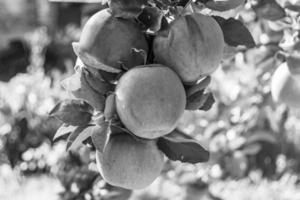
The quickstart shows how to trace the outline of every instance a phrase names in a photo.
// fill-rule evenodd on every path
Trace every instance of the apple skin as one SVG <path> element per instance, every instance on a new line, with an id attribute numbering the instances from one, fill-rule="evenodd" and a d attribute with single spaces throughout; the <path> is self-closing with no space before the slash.
<path id="1" fill-rule="evenodd" d="M 121 68 L 122 65 L 128 69 L 144 63 L 144 58 L 133 53 L 133 48 L 148 52 L 148 44 L 144 35 L 137 24 L 132 20 L 115 18 L 108 9 L 104 9 L 93 15 L 85 24 L 82 31 L 79 43 L 73 43 L 74 50 L 81 59 L 85 65 L 110 72 L 118 72 Z"/>
<path id="2" fill-rule="evenodd" d="M 116 88 L 116 106 L 118 115 L 125 127 L 138 137 L 149 139 L 157 138 L 165 135 L 174 130 L 180 118 L 184 111 L 186 104 L 186 94 L 182 83 L 179 77 L 168 67 L 158 64 L 152 64 L 150 65 L 139 66 L 128 71 L 120 78 Z"/>
<path id="3" fill-rule="evenodd" d="M 120 133 L 118 134 L 113 134 L 104 149 L 103 154 L 96 150 L 96 157 L 97 167 L 105 181 L 112 185 L 128 189 L 133 189 L 135 190 L 144 188 L 151 184 L 160 174 L 164 166 L 164 157 L 163 153 L 159 150 L 156 144 L 156 140 L 144 140 L 140 139 L 138 140 L 134 138 L 130 135 L 126 133 Z"/>
<path id="4" fill-rule="evenodd" d="M 300 75 L 296 74 L 292 74 L 286 62 L 284 63 L 283 63 L 277 68 L 272 77 L 271 84 L 271 91 L 273 99 L 276 102 L 282 102 L 288 105 L 289 106 L 296 108 L 300 108 Z"/>
<path id="5" fill-rule="evenodd" d="M 202 76 L 208 75 L 214 72 L 217 68 L 222 60 L 224 47 L 225 45 L 223 33 L 218 23 L 212 17 L 196 13 L 182 16 L 171 23 L 168 35 L 157 35 L 154 40 L 153 47 L 154 56 L 156 61 L 169 67 L 177 73 L 184 83 L 192 83 L 198 80 Z"/>

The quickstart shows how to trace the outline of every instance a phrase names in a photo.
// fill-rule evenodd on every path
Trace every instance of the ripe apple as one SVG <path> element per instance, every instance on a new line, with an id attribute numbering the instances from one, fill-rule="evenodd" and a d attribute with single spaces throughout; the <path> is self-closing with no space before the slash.
<path id="1" fill-rule="evenodd" d="M 98 12 L 89 19 L 84 26 L 82 31 L 79 43 L 73 43 L 73 47 L 75 52 L 85 65 L 110 72 L 119 72 L 122 66 L 128 69 L 144 63 L 144 58 L 142 55 L 138 55 L 132 50 L 136 49 L 148 52 L 148 45 L 144 35 L 137 24 L 131 20 L 115 18 L 109 11 L 107 8 Z"/>
<path id="2" fill-rule="evenodd" d="M 103 153 L 96 151 L 96 156 L 97 166 L 99 170 L 105 181 L 112 185 L 117 186 L 128 189 L 141 189 L 146 187 L 152 183 L 160 174 L 163 168 L 164 164 L 164 157 L 162 152 L 158 148 L 155 140 L 147 140 L 141 139 L 137 140 L 130 135 L 126 133 L 118 133 L 112 135 L 104 149 Z"/>
<path id="3" fill-rule="evenodd" d="M 179 119 L 184 111 L 186 103 L 186 94 L 182 83 L 177 75 L 169 68 L 159 64 L 153 64 L 149 65 L 139 66 L 128 71 L 120 78 L 116 88 L 116 106 L 118 115 L 125 126 L 134 134 L 140 137 L 151 139 L 159 137 L 169 133 L 175 128 Z"/>
<path id="4" fill-rule="evenodd" d="M 212 17 L 203 15 L 198 13 L 185 15 L 172 22 L 168 35 L 159 35 L 155 37 L 153 47 L 154 55 L 157 62 L 165 65 L 171 68 L 179 75 L 183 82 L 188 83 L 194 82 L 198 80 L 201 75 L 205 76 L 210 74 L 216 70 L 222 58 L 223 50 L 225 45 L 223 33 L 219 25 Z"/>

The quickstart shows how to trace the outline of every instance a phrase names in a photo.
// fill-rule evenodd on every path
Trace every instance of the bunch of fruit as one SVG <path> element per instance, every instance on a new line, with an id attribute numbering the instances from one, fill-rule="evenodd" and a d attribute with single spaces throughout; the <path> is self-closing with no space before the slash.
<path id="1" fill-rule="evenodd" d="M 84 25 L 79 42 L 73 44 L 73 49 L 78 58 L 75 68 L 75 74 L 63 81 L 62 84 L 75 98 L 58 103 L 50 114 L 65 122 L 56 133 L 55 139 L 69 133 L 67 147 L 72 150 L 84 141 L 91 139 L 92 143 L 96 150 L 97 166 L 104 180 L 113 185 L 129 189 L 140 189 L 149 185 L 158 177 L 164 166 L 164 153 L 169 159 L 193 163 L 208 161 L 209 153 L 196 141 L 191 139 L 185 139 L 183 134 L 176 129 L 177 123 L 185 110 L 209 110 L 214 101 L 212 94 L 205 90 L 210 81 L 209 75 L 216 70 L 222 59 L 226 39 L 220 24 L 227 26 L 232 24 L 240 26 L 235 20 L 228 21 L 220 17 L 216 19 L 210 16 L 194 12 L 185 12 L 186 6 L 179 9 L 172 10 L 173 14 L 165 14 L 162 10 L 146 1 L 135 0 L 131 1 L 121 0 L 110 0 L 108 8 L 100 11 L 93 15 Z M 235 38 L 236 46 L 240 42 Z"/>

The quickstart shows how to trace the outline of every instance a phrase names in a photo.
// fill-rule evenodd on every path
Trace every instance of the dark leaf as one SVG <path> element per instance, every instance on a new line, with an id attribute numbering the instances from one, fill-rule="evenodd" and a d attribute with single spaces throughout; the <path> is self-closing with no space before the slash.
<path id="1" fill-rule="evenodd" d="M 168 137 L 161 137 L 160 139 L 159 137 L 157 144 L 159 149 L 170 159 L 176 161 L 178 160 L 182 162 L 195 163 L 204 162 L 208 161 L 209 157 L 209 152 L 202 147 L 198 142 L 194 140 L 184 139 L 175 139 Z"/>
<path id="2" fill-rule="evenodd" d="M 137 19 L 143 24 L 145 30 L 146 30 L 152 33 L 155 33 L 161 29 L 162 24 L 162 20 L 164 17 L 163 12 L 159 9 L 155 7 L 145 7 L 139 15 Z"/>
<path id="3" fill-rule="evenodd" d="M 285 2 L 284 7 L 285 8 L 292 11 L 296 12 L 300 12 L 300 1 L 298 1 L 294 3 L 295 2 L 291 3 L 290 1 L 286 1 L 288 2 Z"/>
<path id="4" fill-rule="evenodd" d="M 147 52 L 146 51 L 142 49 L 132 48 L 132 56 L 138 56 L 142 57 L 144 61 L 144 66 L 146 64 L 147 60 Z"/>
<path id="5" fill-rule="evenodd" d="M 197 110 L 202 106 L 203 106 L 205 99 L 203 98 L 203 94 L 204 90 L 201 90 L 197 92 L 192 95 L 187 97 L 186 110 Z"/>
<path id="6" fill-rule="evenodd" d="M 252 135 L 248 137 L 246 141 L 246 145 L 247 145 L 259 142 L 267 142 L 273 144 L 277 144 L 277 141 L 274 135 L 270 133 L 262 131 L 256 131 L 255 134 Z"/>
<path id="7" fill-rule="evenodd" d="M 116 114 L 116 110 L 115 95 L 114 93 L 111 93 L 106 99 L 104 113 L 105 120 L 108 121 L 112 120 Z"/>
<path id="8" fill-rule="evenodd" d="M 102 125 L 97 125 L 92 127 L 92 134 L 91 136 L 93 144 L 96 149 L 97 150 L 102 153 L 105 146 L 109 138 L 109 134 L 110 130 L 108 129 L 110 129 L 107 123 L 103 123 Z"/>
<path id="9" fill-rule="evenodd" d="M 86 81 L 82 80 L 83 84 L 84 84 L 88 85 L 98 93 L 101 94 L 105 94 L 110 91 L 113 91 L 114 89 L 114 85 L 104 80 L 104 79 L 100 73 L 99 74 L 98 70 L 89 71 L 88 68 L 83 68 L 82 71 L 82 76 L 84 76 Z"/>
<path id="10" fill-rule="evenodd" d="M 190 96 L 198 92 L 207 88 L 211 80 L 211 77 L 209 76 L 207 76 L 201 80 L 197 83 L 193 85 L 188 88 L 186 94 L 187 92 L 187 96 Z"/>
<path id="11" fill-rule="evenodd" d="M 212 93 L 206 93 L 203 95 L 204 103 L 199 109 L 202 110 L 207 111 L 211 108 L 214 103 L 215 102 L 214 97 Z"/>
<path id="12" fill-rule="evenodd" d="M 111 10 L 113 15 L 116 17 L 124 18 L 127 19 L 131 18 L 135 18 L 142 12 L 142 8 L 147 4 L 147 0 L 110 0 L 109 2 L 109 6 Z"/>
<path id="13" fill-rule="evenodd" d="M 180 0 L 177 6 L 180 6 L 185 7 L 187 4 L 187 2 L 188 4 L 190 0 Z"/>
<path id="14" fill-rule="evenodd" d="M 204 5 L 212 10 L 223 12 L 226 11 L 233 9 L 245 3 L 245 1 L 229 0 L 208 0 Z"/>
<path id="15" fill-rule="evenodd" d="M 225 19 L 221 17 L 217 16 L 213 16 L 220 26 L 223 32 L 224 38 L 225 41 L 228 45 L 233 46 L 243 45 L 249 48 L 255 47 L 255 43 L 253 38 L 251 34 L 247 28 L 246 28 L 242 22 L 233 18 Z"/>
<path id="16" fill-rule="evenodd" d="M 74 132 L 72 132 L 69 136 L 67 141 L 67 145 L 66 149 L 69 150 L 73 151 L 77 149 L 81 144 L 82 146 L 82 142 L 86 140 L 87 138 L 92 136 L 93 130 L 94 125 L 87 125 L 85 126 L 77 127 Z"/>
<path id="17" fill-rule="evenodd" d="M 274 0 L 260 0 L 255 3 L 257 4 L 252 5 L 253 10 L 255 11 L 258 16 L 268 20 L 275 21 L 283 18 L 284 16 L 285 18 L 285 12 L 283 8 Z"/>
<path id="18" fill-rule="evenodd" d="M 82 100 L 77 100 L 73 99 L 71 100 L 65 100 L 61 102 L 58 103 L 50 112 L 50 116 L 53 116 L 57 118 L 67 124 L 76 126 L 80 126 L 85 125 L 89 123 L 91 119 L 93 111 L 93 108 L 86 102 Z"/>
<path id="19" fill-rule="evenodd" d="M 246 155 L 256 155 L 262 148 L 263 147 L 259 144 L 256 143 L 252 144 L 245 146 L 242 150 L 242 152 Z"/>
<path id="20" fill-rule="evenodd" d="M 66 135 L 72 133 L 70 132 L 76 131 L 74 130 L 78 127 L 74 126 L 65 124 L 62 124 L 56 132 L 53 138 L 53 141 L 55 141 L 60 138 Z"/>

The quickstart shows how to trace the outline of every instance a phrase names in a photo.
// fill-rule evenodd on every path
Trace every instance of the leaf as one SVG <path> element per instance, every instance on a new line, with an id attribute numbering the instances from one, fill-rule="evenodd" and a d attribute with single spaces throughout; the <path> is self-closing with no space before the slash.
<path id="1" fill-rule="evenodd" d="M 163 11 L 155 7 L 151 7 L 147 6 L 148 7 L 144 7 L 142 11 L 139 15 L 137 19 L 143 24 L 145 30 L 146 30 L 152 33 L 155 33 L 161 29 L 162 23 L 163 17 L 164 19 Z"/>
<path id="2" fill-rule="evenodd" d="M 82 99 L 86 101 L 92 106 L 96 109 L 94 110 L 103 111 L 104 109 L 105 102 L 105 98 L 104 96 L 108 91 L 113 90 L 114 86 L 113 85 L 102 80 L 96 77 L 96 75 L 92 75 L 91 73 L 84 69 L 79 69 L 75 74 L 68 78 L 62 81 L 62 85 L 65 89 L 69 91 L 77 98 Z"/>
<path id="3" fill-rule="evenodd" d="M 233 18 L 225 19 L 221 17 L 217 16 L 213 16 L 220 26 L 223 32 L 224 38 L 225 41 L 228 45 L 233 46 L 243 45 L 249 48 L 255 47 L 255 43 L 253 38 L 251 34 L 247 28 L 246 28 L 242 22 Z"/>
<path id="4" fill-rule="evenodd" d="M 209 157 L 209 152 L 202 147 L 198 142 L 194 140 L 184 139 L 175 139 L 168 137 L 161 137 L 160 139 L 159 137 L 157 144 L 159 149 L 170 159 L 174 161 L 178 160 L 182 162 L 195 163 L 204 162 L 208 161 Z"/>
<path id="5" fill-rule="evenodd" d="M 259 0 L 261 1 L 257 1 L 255 5 L 254 3 L 252 6 L 253 9 L 259 17 L 269 20 L 274 21 L 281 19 L 285 17 L 285 12 L 283 8 L 274 0 Z"/>
<path id="6" fill-rule="evenodd" d="M 81 71 L 83 71 L 83 75 L 85 78 L 82 82 L 88 85 L 94 90 L 100 94 L 105 94 L 110 91 L 113 91 L 114 89 L 114 85 L 104 80 L 104 77 L 101 76 L 103 75 L 99 73 L 98 70 L 89 71 L 89 69 L 87 68 L 85 68 Z"/>
<path id="7" fill-rule="evenodd" d="M 198 110 L 198 109 L 207 111 L 208 110 L 209 110 L 215 101 L 214 102 L 214 98 L 212 94 L 213 93 L 204 93 L 203 94 L 204 90 L 201 90 L 193 94 L 187 98 L 186 110 Z"/>
<path id="8" fill-rule="evenodd" d="M 104 113 L 105 120 L 108 121 L 112 120 L 116 114 L 116 110 L 115 95 L 114 93 L 110 94 L 106 99 Z"/>
<path id="9" fill-rule="evenodd" d="M 197 83 L 188 88 L 186 94 L 187 92 L 187 96 L 190 96 L 198 92 L 207 88 L 210 83 L 211 79 L 211 77 L 210 76 L 206 76 L 206 77 L 202 79 Z"/>
<path id="10" fill-rule="evenodd" d="M 110 132 L 110 127 L 109 129 L 108 123 L 104 123 L 101 125 L 97 125 L 92 128 L 92 134 L 91 136 L 93 144 L 98 151 L 102 153 L 108 141 Z"/>
<path id="11" fill-rule="evenodd" d="M 274 135 L 271 134 L 263 131 L 257 131 L 256 133 L 248 137 L 246 141 L 246 145 L 252 144 L 258 142 L 267 142 L 273 144 L 277 144 L 277 141 Z"/>
<path id="12" fill-rule="evenodd" d="M 92 136 L 93 130 L 93 125 L 85 125 L 87 126 L 83 126 L 76 128 L 76 130 L 70 134 L 67 140 L 67 145 L 66 149 L 69 150 L 73 151 L 77 149 L 81 144 L 82 146 L 82 142 L 86 140 L 87 138 Z"/>
<path id="13" fill-rule="evenodd" d="M 206 6 L 211 9 L 216 11 L 220 11 L 221 12 L 230 10 L 235 8 L 245 3 L 245 1 L 237 0 L 209 0 L 205 3 L 205 7 Z"/>
<path id="14" fill-rule="evenodd" d="M 215 102 L 214 97 L 212 93 L 206 93 L 203 95 L 204 103 L 199 109 L 202 110 L 206 111 L 210 109 L 214 103 Z"/>
<path id="15" fill-rule="evenodd" d="M 201 90 L 197 92 L 192 95 L 187 97 L 186 110 L 196 110 L 200 108 L 202 105 L 203 107 L 204 102 L 203 95 L 204 90 Z"/>
<path id="16" fill-rule="evenodd" d="M 132 48 L 132 56 L 141 56 L 142 57 L 144 61 L 144 66 L 146 64 L 147 60 L 147 52 L 143 49 Z"/>
<path id="17" fill-rule="evenodd" d="M 297 12 L 299 13 L 300 11 L 300 1 L 298 0 L 299 1 L 295 1 L 291 3 L 290 1 L 286 1 L 284 5 L 284 8 L 292 11 Z"/>
<path id="18" fill-rule="evenodd" d="M 80 77 L 81 77 L 80 73 L 78 72 L 74 72 L 76 73 L 71 76 L 65 79 L 61 82 L 62 87 L 66 90 L 69 91 L 75 91 L 80 89 L 81 85 Z"/>
<path id="19" fill-rule="evenodd" d="M 245 146 L 242 150 L 242 152 L 246 155 L 256 155 L 262 148 L 263 147 L 259 144 L 252 144 Z"/>
<path id="20" fill-rule="evenodd" d="M 114 68 L 110 66 L 104 64 L 98 61 L 97 58 L 96 58 L 92 56 L 87 52 L 81 50 L 79 44 L 80 43 L 74 42 L 72 44 L 73 49 L 75 53 L 82 61 L 86 66 L 91 67 L 113 73 L 118 73 L 122 71 L 119 69 Z"/>
<path id="21" fill-rule="evenodd" d="M 67 124 L 76 126 L 80 126 L 85 125 L 90 122 L 92 116 L 93 110 L 93 108 L 86 102 L 82 100 L 77 100 L 73 99 L 71 100 L 65 100 L 60 102 L 50 111 L 49 115 L 57 118 Z"/>
<path id="22" fill-rule="evenodd" d="M 135 18 L 142 12 L 142 8 L 147 4 L 147 0 L 110 0 L 109 2 L 109 6 L 111 10 L 114 17 L 129 19 L 131 18 Z"/>
<path id="23" fill-rule="evenodd" d="M 70 125 L 66 124 L 62 124 L 56 132 L 53 138 L 53 141 L 55 141 L 60 138 L 68 134 L 69 134 L 74 131 L 77 127 L 75 126 Z"/>

